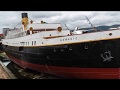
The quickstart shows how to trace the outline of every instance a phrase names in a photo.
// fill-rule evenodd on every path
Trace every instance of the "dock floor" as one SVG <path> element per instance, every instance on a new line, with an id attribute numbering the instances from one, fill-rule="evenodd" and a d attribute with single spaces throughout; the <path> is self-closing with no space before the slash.
<path id="1" fill-rule="evenodd" d="M 8 68 L 0 61 L 0 79 L 16 79 L 16 78 Z"/>

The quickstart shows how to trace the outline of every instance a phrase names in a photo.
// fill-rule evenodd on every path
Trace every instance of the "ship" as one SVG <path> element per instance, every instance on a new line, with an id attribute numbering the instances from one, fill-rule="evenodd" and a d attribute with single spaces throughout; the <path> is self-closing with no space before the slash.
<path id="1" fill-rule="evenodd" d="M 23 68 L 28 69 L 30 69 L 38 72 L 42 72 L 66 78 L 79 79 L 119 79 L 120 77 L 120 28 L 105 30 L 99 30 L 95 29 L 89 32 L 89 29 L 88 31 L 84 30 L 78 30 L 77 26 L 74 30 L 69 29 L 66 25 L 59 23 L 49 23 L 42 21 L 39 22 L 41 23 L 36 23 L 31 20 L 29 20 L 28 15 L 28 13 L 21 13 L 21 27 L 17 28 L 9 29 L 11 28 L 3 28 L 4 32 L 4 38 L 2 39 L 2 43 L 3 49 L 4 51 L 11 61 Z"/>
<path id="2" fill-rule="evenodd" d="M 2 41 L 1 40 L 3 38 L 3 34 L 0 34 L 0 49 L 0 53 L 3 53 Z"/>

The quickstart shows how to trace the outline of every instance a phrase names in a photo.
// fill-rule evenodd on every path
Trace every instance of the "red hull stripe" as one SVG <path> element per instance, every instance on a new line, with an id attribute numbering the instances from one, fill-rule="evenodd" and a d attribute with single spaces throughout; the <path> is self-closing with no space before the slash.
<path id="1" fill-rule="evenodd" d="M 120 69 L 120 68 L 82 68 L 66 67 L 52 66 L 48 66 L 45 64 L 46 65 L 35 64 L 27 62 L 24 61 L 16 58 L 8 54 L 6 55 L 14 62 L 24 68 L 27 68 L 41 72 L 43 72 L 51 74 L 60 76 L 70 78 L 86 79 L 119 79 L 120 77 L 119 73 Z"/>

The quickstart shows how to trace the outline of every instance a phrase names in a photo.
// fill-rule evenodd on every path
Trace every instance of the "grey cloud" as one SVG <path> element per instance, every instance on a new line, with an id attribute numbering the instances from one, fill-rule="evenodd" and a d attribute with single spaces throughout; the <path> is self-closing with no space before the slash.
<path id="1" fill-rule="evenodd" d="M 109 25 L 109 23 L 115 23 L 116 21 L 116 24 L 120 23 L 120 12 L 104 12 L 102 13 L 103 12 L 100 13 L 91 19 L 92 22 L 96 25 Z"/>
<path id="2" fill-rule="evenodd" d="M 65 11 L 67 12 L 59 11 L 0 11 L 0 29 L 1 29 L 0 31 L 2 31 L 2 28 L 8 27 L 12 27 L 11 28 L 15 26 L 19 23 L 20 23 L 21 19 L 21 13 L 26 12 L 28 13 L 29 18 L 33 20 L 34 21 L 38 21 L 38 22 L 42 20 L 46 21 L 44 22 L 53 23 L 63 23 L 67 25 L 70 29 L 74 29 L 76 26 L 80 28 L 86 27 L 90 27 L 90 25 L 88 21 L 87 20 L 84 15 L 86 15 L 94 26 L 106 25 L 119 24 L 120 22 L 120 12 L 118 11 L 75 11 L 77 12 L 73 11 L 73 12 L 71 11 L 69 12 Z"/>
<path id="3" fill-rule="evenodd" d="M 29 13 L 29 17 L 32 18 L 36 19 L 37 17 L 37 19 L 40 18 L 48 18 L 56 16 L 60 16 L 62 14 L 60 12 L 52 11 L 37 11 L 39 12 L 35 11 L 37 12 L 32 11 L 31 12 L 27 12 Z"/>

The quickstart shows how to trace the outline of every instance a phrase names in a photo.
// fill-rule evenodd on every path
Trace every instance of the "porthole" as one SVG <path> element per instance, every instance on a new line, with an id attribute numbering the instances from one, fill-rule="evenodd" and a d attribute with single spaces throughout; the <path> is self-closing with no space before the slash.
<path id="1" fill-rule="evenodd" d="M 49 59 L 49 56 L 47 56 L 47 59 Z"/>
<path id="2" fill-rule="evenodd" d="M 109 36 L 113 35 L 111 34 L 113 33 L 109 33 Z"/>
<path id="3" fill-rule="evenodd" d="M 61 49 L 62 52 L 65 50 Z"/>
<path id="4" fill-rule="evenodd" d="M 88 49 L 88 46 L 85 46 L 85 49 Z"/>
<path id="5" fill-rule="evenodd" d="M 56 52 L 55 48 L 54 51 L 55 52 Z"/>
<path id="6" fill-rule="evenodd" d="M 69 47 L 69 50 L 72 50 L 72 47 Z"/>

